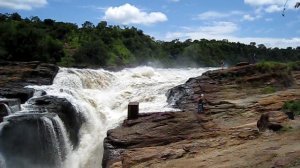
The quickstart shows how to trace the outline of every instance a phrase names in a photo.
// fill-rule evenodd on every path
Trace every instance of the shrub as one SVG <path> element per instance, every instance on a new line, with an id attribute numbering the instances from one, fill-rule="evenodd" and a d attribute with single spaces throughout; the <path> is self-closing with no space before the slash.
<path id="1" fill-rule="evenodd" d="M 288 71 L 289 70 L 287 64 L 277 62 L 267 61 L 263 61 L 265 62 L 261 62 L 256 65 L 259 71 L 264 72 L 274 72 L 279 70 L 283 70 L 284 69 Z"/>
<path id="2" fill-rule="evenodd" d="M 288 63 L 288 68 L 291 70 L 300 70 L 300 61 L 295 61 L 297 62 L 292 62 Z"/>
<path id="3" fill-rule="evenodd" d="M 262 92 L 264 94 L 268 94 L 276 92 L 276 89 L 272 86 L 268 86 L 264 88 L 263 87 Z"/>
<path id="4" fill-rule="evenodd" d="M 286 111 L 290 111 L 294 113 L 296 115 L 300 115 L 300 100 L 294 100 L 286 102 L 285 102 L 283 106 L 283 110 Z"/>

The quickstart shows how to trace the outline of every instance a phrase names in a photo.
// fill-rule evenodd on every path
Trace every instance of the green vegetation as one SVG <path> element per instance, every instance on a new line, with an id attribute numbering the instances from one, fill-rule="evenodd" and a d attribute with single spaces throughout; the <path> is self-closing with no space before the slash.
<path id="1" fill-rule="evenodd" d="M 284 125 L 282 129 L 280 129 L 280 132 L 287 132 L 293 130 L 293 127 Z"/>
<path id="2" fill-rule="evenodd" d="M 300 61 L 296 61 L 283 63 L 271 61 L 262 61 L 256 64 L 260 71 L 265 72 L 273 72 L 279 70 L 286 70 L 286 72 L 290 72 L 292 70 L 300 70 Z"/>
<path id="3" fill-rule="evenodd" d="M 262 72 L 275 72 L 279 70 L 284 70 L 289 71 L 290 69 L 288 68 L 288 64 L 284 63 L 282 63 L 271 61 L 263 61 L 257 64 L 256 65 L 258 69 Z"/>
<path id="4" fill-rule="evenodd" d="M 266 87 L 262 89 L 262 93 L 265 94 L 270 94 L 276 92 L 276 88 L 272 86 L 266 86 Z"/>
<path id="5" fill-rule="evenodd" d="M 300 61 L 295 61 L 297 62 L 289 62 L 288 64 L 288 68 L 291 70 L 300 70 Z"/>
<path id="6" fill-rule="evenodd" d="M 284 111 L 288 111 L 292 112 L 296 115 L 300 115 L 300 100 L 293 100 L 291 101 L 285 102 L 284 106 L 283 104 L 283 109 Z"/>
<path id="7" fill-rule="evenodd" d="M 286 62 L 291 61 L 295 63 L 289 65 L 290 69 L 300 69 L 300 63 L 295 61 L 300 60 L 300 46 L 295 49 L 289 47 L 285 49 L 273 48 L 268 48 L 262 44 L 257 45 L 253 42 L 248 45 L 240 43 L 230 42 L 226 39 L 222 40 L 207 40 L 205 39 L 180 41 L 177 39 L 168 42 L 158 41 L 151 37 L 143 33 L 143 31 L 133 27 L 123 27 L 108 25 L 106 21 L 102 21 L 96 25 L 88 21 L 84 22 L 81 27 L 71 23 L 56 22 L 55 20 L 49 19 L 41 20 L 36 16 L 29 18 L 23 18 L 17 13 L 11 14 L 0 14 L 0 34 L 1 38 L 0 45 L 0 60 L 17 61 L 39 61 L 57 64 L 61 66 L 87 66 L 91 67 L 130 66 L 134 66 L 143 64 L 154 63 L 167 67 L 182 66 L 219 66 L 223 61 L 228 65 L 232 65 L 240 62 L 271 61 Z M 277 65 L 267 64 L 262 66 L 262 70 L 268 70 L 274 68 L 278 68 Z"/>

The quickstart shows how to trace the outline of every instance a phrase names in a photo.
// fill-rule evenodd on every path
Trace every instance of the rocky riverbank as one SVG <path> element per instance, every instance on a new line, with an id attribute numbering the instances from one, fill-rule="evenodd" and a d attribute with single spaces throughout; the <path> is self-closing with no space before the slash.
<path id="1" fill-rule="evenodd" d="M 122 125 L 117 128 L 108 131 L 104 146 L 105 150 L 103 160 L 103 167 L 183 167 L 288 167 L 299 166 L 300 154 L 300 118 L 296 116 L 295 120 L 289 120 L 287 116 L 282 109 L 284 102 L 291 100 L 300 99 L 300 71 L 287 71 L 285 65 L 270 69 L 256 65 L 245 65 L 222 70 L 210 71 L 205 73 L 201 76 L 189 79 L 186 83 L 171 89 L 167 92 L 168 102 L 174 106 L 179 108 L 184 112 L 176 112 L 141 114 L 137 120 L 125 120 Z M 259 133 L 257 123 L 263 113 L 268 113 L 271 122 L 281 125 L 282 129 L 278 132 L 268 131 Z M 204 93 L 207 100 L 205 115 L 196 113 L 196 103 L 199 96 Z"/>
<path id="2" fill-rule="evenodd" d="M 23 103 L 33 96 L 33 89 L 25 88 L 25 86 L 32 85 L 51 85 L 53 80 L 59 69 L 59 67 L 55 65 L 42 63 L 38 62 L 0 62 L 0 97 L 11 98 L 19 98 L 21 101 Z"/>

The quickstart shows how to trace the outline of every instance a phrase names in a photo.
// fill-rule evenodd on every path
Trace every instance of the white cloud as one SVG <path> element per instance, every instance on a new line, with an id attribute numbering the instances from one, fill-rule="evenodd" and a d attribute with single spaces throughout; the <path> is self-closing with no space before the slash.
<path id="1" fill-rule="evenodd" d="M 245 43 L 245 44 L 249 44 L 251 42 L 255 42 L 258 44 L 263 44 L 267 46 L 268 47 L 277 47 L 282 48 L 291 47 L 295 47 L 299 46 L 300 42 L 300 38 L 297 37 L 293 38 L 283 38 L 261 37 L 262 38 L 254 37 L 240 37 L 236 35 L 235 35 L 238 31 L 239 29 L 237 25 L 231 22 L 217 22 L 210 26 L 204 26 L 196 28 L 190 28 L 186 27 L 180 31 L 174 32 L 168 32 L 163 40 L 169 40 L 178 39 L 182 40 L 191 39 L 195 40 L 196 39 L 214 39 L 219 40 L 228 39 L 229 41 Z"/>
<path id="2" fill-rule="evenodd" d="M 18 9 L 25 10 L 31 10 L 32 8 L 41 7 L 45 6 L 47 4 L 47 0 L 0 0 L 0 7 L 14 9 L 20 10 Z"/>
<path id="3" fill-rule="evenodd" d="M 245 3 L 252 6 L 256 7 L 259 12 L 264 11 L 270 13 L 283 11 L 285 4 L 286 0 L 244 0 L 244 4 Z M 286 5 L 286 9 L 294 9 L 294 6 L 298 0 L 289 0 Z"/>
<path id="4" fill-rule="evenodd" d="M 265 20 L 266 22 L 270 22 L 273 21 L 273 18 L 266 18 Z"/>
<path id="5" fill-rule="evenodd" d="M 242 20 L 247 21 L 252 21 L 262 18 L 262 15 L 258 14 L 257 14 L 254 16 L 247 14 L 243 15 L 243 16 Z"/>
<path id="6" fill-rule="evenodd" d="M 243 17 L 243 20 L 250 21 L 254 21 L 256 18 L 252 16 L 247 14 L 248 15 L 244 15 Z"/>
<path id="7" fill-rule="evenodd" d="M 265 8 L 265 10 L 267 13 L 271 13 L 283 11 L 283 8 L 277 5 L 270 5 L 272 6 L 267 6 L 269 7 Z"/>
<path id="8" fill-rule="evenodd" d="M 197 30 L 206 34 L 212 35 L 225 34 L 229 34 L 234 32 L 238 30 L 238 26 L 235 23 L 231 22 L 214 22 L 212 25 L 200 27 L 200 28 Z"/>
<path id="9" fill-rule="evenodd" d="M 242 15 L 243 13 L 244 12 L 237 11 L 233 11 L 225 13 L 218 12 L 214 11 L 209 11 L 202 13 L 198 15 L 196 19 L 203 20 L 210 20 L 219 19 L 226 18 L 230 17 L 234 15 Z"/>
<path id="10" fill-rule="evenodd" d="M 166 38 L 167 40 L 171 40 L 176 38 L 181 39 L 185 39 L 189 38 L 194 39 L 200 39 L 204 38 L 208 39 L 212 39 L 217 36 L 218 37 L 222 37 L 231 34 L 235 32 L 239 29 L 237 25 L 231 22 L 215 22 L 212 24 L 207 26 L 203 26 L 196 28 L 187 28 L 189 27 L 184 28 L 184 30 L 180 32 L 171 32 L 167 33 Z"/>
<path id="11" fill-rule="evenodd" d="M 300 42 L 300 38 L 297 37 L 293 38 L 275 38 L 267 37 L 263 38 L 253 37 L 231 37 L 230 40 L 234 41 L 238 41 L 243 43 L 248 44 L 251 42 L 255 42 L 258 44 L 263 44 L 268 47 L 277 47 L 281 48 L 292 47 L 296 48 L 295 47 L 299 46 Z"/>
<path id="12" fill-rule="evenodd" d="M 163 13 L 159 12 L 155 12 L 147 13 L 142 11 L 136 7 L 130 4 L 127 3 L 123 5 L 118 7 L 109 7 L 105 12 L 105 16 L 102 18 L 105 19 L 105 20 L 117 22 L 123 24 L 141 24 L 148 25 L 160 22 L 163 22 L 168 20 L 166 15 Z"/>
<path id="13" fill-rule="evenodd" d="M 244 0 L 245 3 L 253 6 L 261 6 L 265 5 L 280 4 L 285 3 L 285 0 Z"/>

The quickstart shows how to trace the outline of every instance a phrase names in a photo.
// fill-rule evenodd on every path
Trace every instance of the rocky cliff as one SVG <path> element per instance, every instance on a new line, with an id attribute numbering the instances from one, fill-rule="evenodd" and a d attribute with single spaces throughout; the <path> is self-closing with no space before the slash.
<path id="1" fill-rule="evenodd" d="M 222 70 L 208 71 L 201 76 L 189 79 L 186 83 L 171 89 L 167 92 L 168 102 L 175 107 L 179 108 L 184 112 L 174 112 L 141 114 L 137 120 L 125 120 L 121 126 L 108 131 L 104 146 L 103 167 L 183 167 L 272 167 L 297 166 L 300 158 L 299 134 L 300 128 L 300 118 L 296 117 L 292 122 L 282 110 L 283 103 L 289 100 L 300 99 L 300 71 L 289 71 L 283 66 L 278 66 L 273 69 L 268 69 L 255 65 L 245 65 Z M 284 127 L 281 132 L 277 133 L 271 131 L 261 132 L 257 129 L 257 122 L 263 113 L 268 115 L 268 120 Z M 208 103 L 204 104 L 205 114 L 197 114 L 196 102 L 200 95 L 204 93 Z"/>
<path id="2" fill-rule="evenodd" d="M 23 87 L 30 85 L 48 85 L 52 84 L 52 82 L 59 69 L 57 66 L 50 64 L 46 64 L 38 62 L 0 62 L 0 97 L 11 98 L 19 98 L 21 101 L 23 103 L 30 98 L 33 94 L 33 90 Z"/>

